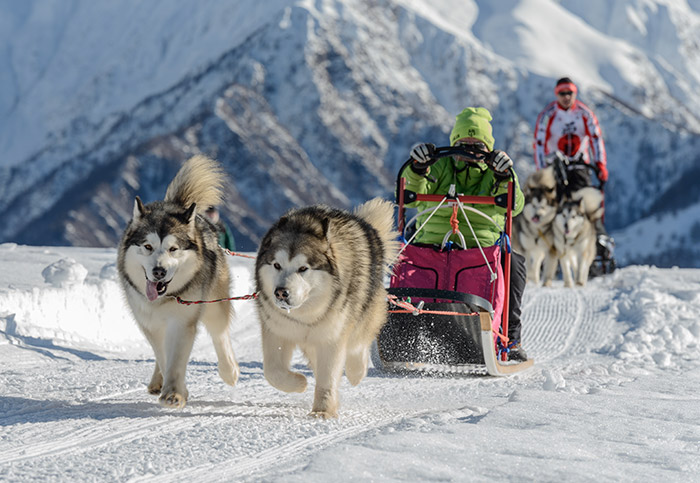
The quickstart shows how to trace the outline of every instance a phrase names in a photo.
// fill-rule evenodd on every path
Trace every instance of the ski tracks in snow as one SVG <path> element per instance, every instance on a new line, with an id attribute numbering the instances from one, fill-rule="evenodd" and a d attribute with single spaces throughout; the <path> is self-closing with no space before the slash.
<path id="1" fill-rule="evenodd" d="M 155 397 L 146 394 L 145 384 L 154 362 L 141 360 L 63 361 L 37 360 L 36 369 L 58 379 L 65 373 L 79 373 L 70 379 L 71 391 L 59 393 L 64 400 L 40 400 L 51 395 L 51 390 L 30 381 L 17 385 L 13 395 L 0 398 L 0 479 L 21 480 L 21 475 L 50 478 L 58 473 L 86 479 L 121 481 L 224 481 L 253 479 L 272 475 L 279 476 L 304 466 L 316 454 L 341 443 L 361 440 L 369 435 L 444 418 L 477 422 L 505 400 L 522 383 L 542 374 L 536 368 L 544 368 L 558 360 L 565 361 L 573 354 L 594 350 L 604 344 L 612 322 L 602 314 L 611 297 L 601 285 L 583 289 L 527 288 L 523 308 L 523 337 L 526 350 L 536 360 L 535 368 L 511 378 L 472 377 L 386 376 L 371 368 L 368 378 L 355 389 L 342 379 L 340 419 L 326 422 L 308 417 L 313 397 L 313 377 L 306 393 L 287 395 L 272 388 L 263 378 L 261 365 L 250 350 L 242 364 L 241 381 L 232 389 L 219 380 L 214 363 L 194 362 L 189 365 L 187 380 L 191 395 L 187 408 L 177 411 L 160 408 Z M 479 394 L 489 402 L 487 408 L 463 407 L 467 394 Z M 100 386 L 103 392 L 87 398 L 71 397 Z M 18 397 L 18 389 L 32 398 Z M 305 367 L 296 368 L 311 376 Z"/>
<path id="2" fill-rule="evenodd" d="M 523 339 L 526 350 L 539 365 L 555 359 L 577 353 L 596 349 L 608 340 L 610 328 L 613 322 L 608 318 L 600 315 L 603 309 L 610 304 L 610 292 L 596 285 L 583 290 L 576 288 L 565 288 L 560 285 L 549 288 L 538 287 L 526 289 L 522 312 Z"/>

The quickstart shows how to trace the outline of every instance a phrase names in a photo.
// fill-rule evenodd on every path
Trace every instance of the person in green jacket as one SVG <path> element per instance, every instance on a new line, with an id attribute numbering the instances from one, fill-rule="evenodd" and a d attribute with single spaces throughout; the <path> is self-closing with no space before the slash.
<path id="1" fill-rule="evenodd" d="M 413 146 L 410 154 L 412 161 L 402 172 L 401 176 L 406 179 L 406 189 L 421 194 L 449 194 L 450 186 L 454 185 L 456 194 L 471 196 L 495 196 L 507 192 L 510 171 L 514 173 L 515 207 L 511 215 L 515 216 L 523 210 L 524 198 L 517 177 L 512 169 L 513 163 L 509 156 L 503 151 L 493 149 L 495 141 L 492 134 L 491 113 L 483 107 L 469 107 L 457 115 L 455 124 L 450 136 L 450 146 L 463 146 L 473 153 L 473 158 L 458 156 L 436 158 L 434 144 L 420 143 Z M 527 356 L 521 344 L 521 303 L 526 281 L 525 258 L 512 251 L 510 284 L 508 337 L 513 344 L 509 353 L 509 360 L 525 361 Z M 430 217 L 430 212 L 420 216 L 417 222 L 418 233 L 414 243 L 442 246 L 446 233 L 452 230 L 450 219 L 452 210 L 439 210 Z M 501 235 L 500 230 L 490 221 L 470 211 L 465 211 L 476 236 L 476 240 L 467 226 L 460 209 L 458 217 L 466 246 L 461 248 L 476 248 L 477 242 L 482 246 L 491 246 L 497 243 Z M 493 205 L 471 205 L 500 223 L 504 222 L 506 209 Z M 414 202 L 405 206 L 416 208 L 420 211 L 436 206 L 436 202 Z M 447 239 L 461 246 L 461 239 L 455 233 Z"/>
<path id="2" fill-rule="evenodd" d="M 223 220 L 217 207 L 211 206 L 205 211 L 205 214 L 215 226 L 218 234 L 218 242 L 220 246 L 231 251 L 235 251 L 235 240 L 231 231 L 227 224 Z"/>

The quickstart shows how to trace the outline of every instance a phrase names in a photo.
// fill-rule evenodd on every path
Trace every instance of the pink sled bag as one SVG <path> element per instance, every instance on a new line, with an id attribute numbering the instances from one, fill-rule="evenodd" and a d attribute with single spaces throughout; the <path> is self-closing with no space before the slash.
<path id="1" fill-rule="evenodd" d="M 492 328 L 498 334 L 503 310 L 505 288 L 503 270 L 500 262 L 501 254 L 499 245 L 482 248 L 483 252 L 477 248 L 461 250 L 440 251 L 428 246 L 409 245 L 404 248 L 400 261 L 394 268 L 390 284 L 390 288 L 417 288 L 446 290 L 472 294 L 479 296 L 491 303 L 494 310 Z M 496 274 L 496 278 L 492 281 L 492 272 Z M 414 303 L 422 299 L 412 298 Z M 425 299 L 426 303 L 434 299 Z"/>

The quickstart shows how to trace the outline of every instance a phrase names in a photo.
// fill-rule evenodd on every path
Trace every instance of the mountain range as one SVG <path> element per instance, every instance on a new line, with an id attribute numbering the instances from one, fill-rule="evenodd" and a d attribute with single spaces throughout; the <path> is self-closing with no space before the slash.
<path id="1" fill-rule="evenodd" d="M 239 0 L 235 2 L 167 0 L 107 2 L 72 0 L 57 2 L 0 0 L 0 235 L 0 241 L 36 245 L 116 246 L 138 195 L 146 202 L 162 198 L 167 184 L 184 160 L 198 152 L 220 160 L 229 176 L 223 212 L 235 234 L 239 251 L 253 251 L 269 225 L 290 207 L 322 202 L 346 209 L 374 196 L 393 197 L 396 175 L 414 142 L 446 143 L 456 114 L 467 106 L 484 106 L 492 112 L 496 147 L 511 154 L 521 181 L 533 171 L 532 132 L 536 115 L 553 97 L 555 79 L 569 75 L 579 86 L 579 98 L 596 112 L 604 134 L 611 180 L 606 184 L 606 226 L 616 239 L 618 263 L 700 268 L 700 184 L 695 176 L 700 173 L 700 0 L 679 0 L 497 0 Z"/>

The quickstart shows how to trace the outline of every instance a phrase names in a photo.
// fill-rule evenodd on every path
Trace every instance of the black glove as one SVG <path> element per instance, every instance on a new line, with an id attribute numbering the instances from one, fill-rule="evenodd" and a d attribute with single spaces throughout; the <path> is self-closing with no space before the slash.
<path id="1" fill-rule="evenodd" d="M 423 175 L 427 173 L 428 167 L 437 161 L 435 154 L 436 148 L 434 144 L 430 143 L 421 143 L 414 145 L 411 149 L 410 156 L 413 161 L 411 168 L 415 173 Z"/>
<path id="2" fill-rule="evenodd" d="M 494 172 L 497 178 L 505 178 L 509 176 L 509 171 L 513 166 L 513 161 L 504 151 L 496 150 L 487 154 L 487 155 L 484 161 Z"/>

